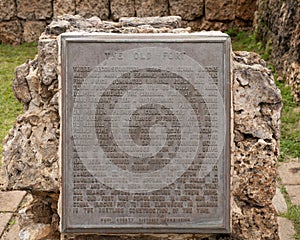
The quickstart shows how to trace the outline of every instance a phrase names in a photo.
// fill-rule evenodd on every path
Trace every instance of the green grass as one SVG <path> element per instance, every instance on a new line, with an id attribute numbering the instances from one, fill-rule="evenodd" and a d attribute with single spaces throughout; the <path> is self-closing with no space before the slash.
<path id="1" fill-rule="evenodd" d="M 284 218 L 285 217 L 290 220 L 294 223 L 294 227 L 296 234 L 294 235 L 295 239 L 296 240 L 300 240 L 300 210 L 300 206 L 295 206 L 297 205 L 290 204 L 289 206 L 288 204 L 288 209 L 287 213 L 284 214 Z"/>
<path id="2" fill-rule="evenodd" d="M 16 100 L 12 91 L 12 84 L 14 76 L 14 68 L 23 63 L 28 59 L 33 59 L 37 52 L 37 44 L 23 44 L 19 46 L 15 46 L 0 44 L 0 143 L 0 160 L 2 157 L 2 143 L 5 136 L 13 125 L 17 116 L 22 113 L 23 105 Z M 0 162 L 1 165 L 1 159 Z"/>
<path id="3" fill-rule="evenodd" d="M 290 88 L 285 86 L 284 83 L 276 83 L 281 90 L 283 101 L 283 107 L 281 121 L 282 121 L 281 132 L 280 147 L 281 145 L 281 161 L 288 161 L 291 159 L 298 159 L 299 161 L 300 155 L 300 110 L 299 106 L 295 103 L 293 101 Z"/>
<path id="4" fill-rule="evenodd" d="M 268 42 L 267 46 L 263 46 L 263 44 L 257 40 L 256 34 L 249 31 L 250 32 L 241 32 L 236 29 L 232 29 L 234 30 L 229 30 L 225 33 L 229 34 L 232 40 L 232 47 L 234 51 L 248 51 L 255 52 L 261 55 L 262 58 L 267 61 L 270 59 L 271 55 L 271 42 Z"/>
<path id="5" fill-rule="evenodd" d="M 13 218 L 9 220 L 8 225 L 10 226 L 14 225 L 16 221 L 15 222 L 15 218 Z"/>
<path id="6" fill-rule="evenodd" d="M 284 83 L 277 83 L 281 91 L 283 99 L 283 107 L 281 121 L 282 121 L 281 132 L 280 146 L 281 150 L 280 161 L 288 162 L 288 161 L 297 159 L 299 162 L 300 156 L 300 108 L 295 102 L 294 104 L 290 89 L 290 88 L 285 86 Z M 300 240 L 300 206 L 293 205 L 285 189 L 283 187 L 282 191 L 284 194 L 287 203 L 288 209 L 287 213 L 282 216 L 292 221 L 296 232 L 295 236 L 295 240 Z"/>
<path id="7" fill-rule="evenodd" d="M 296 233 L 294 236 L 295 240 L 300 240 L 300 206 L 294 205 L 293 205 L 287 192 L 284 186 L 280 186 L 282 187 L 280 189 L 286 201 L 288 210 L 286 213 L 283 213 L 279 214 L 279 216 L 284 217 L 290 220 L 294 223 L 294 228 L 296 232 Z"/>

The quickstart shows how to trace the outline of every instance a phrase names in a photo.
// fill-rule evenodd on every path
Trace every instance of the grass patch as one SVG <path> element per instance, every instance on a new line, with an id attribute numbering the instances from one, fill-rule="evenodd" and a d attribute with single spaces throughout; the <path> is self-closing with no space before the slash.
<path id="1" fill-rule="evenodd" d="M 282 187 L 280 189 L 284 197 L 287 204 L 288 211 L 286 213 L 282 213 L 278 216 L 284 217 L 292 221 L 294 225 L 294 230 L 295 228 L 296 233 L 294 236 L 295 240 L 300 240 L 300 206 L 294 205 L 293 205 L 287 192 L 284 186 L 280 186 Z"/>
<path id="2" fill-rule="evenodd" d="M 9 220 L 8 225 L 10 226 L 14 225 L 16 221 L 15 222 L 15 218 L 13 218 Z"/>
<path id="3" fill-rule="evenodd" d="M 261 55 L 263 59 L 267 61 L 270 59 L 271 55 L 271 42 L 268 42 L 267 46 L 265 48 L 261 42 L 257 41 L 256 33 L 242 31 L 242 32 L 237 29 L 232 29 L 225 32 L 231 37 L 232 43 L 232 47 L 234 51 L 248 51 L 255 52 Z"/>
<path id="4" fill-rule="evenodd" d="M 290 205 L 289 204 L 287 213 L 284 214 L 284 218 L 285 217 L 290 220 L 294 223 L 294 228 L 296 232 L 295 236 L 294 234 L 295 240 L 300 240 L 300 210 L 300 206 L 292 205 Z"/>
<path id="5" fill-rule="evenodd" d="M 0 63 L 1 61 L 0 70 L 0 142 L 1 140 L 0 149 L 0 160 L 2 157 L 3 139 L 8 132 L 12 127 L 14 123 L 16 118 L 23 110 L 22 104 L 18 102 L 14 96 L 12 89 L 12 84 L 14 76 L 14 68 L 23 63 L 28 59 L 33 59 L 37 52 L 37 44 L 33 43 L 29 44 L 28 43 L 17 46 L 13 46 L 5 44 L 0 44 Z M 1 166 L 1 159 L 0 164 Z"/>
<path id="6" fill-rule="evenodd" d="M 277 82 L 278 87 L 280 88 L 283 99 L 283 107 L 281 121 L 282 121 L 281 132 L 280 147 L 281 145 L 281 161 L 287 161 L 292 158 L 293 159 L 300 159 L 300 109 L 298 105 L 293 101 L 293 99 L 290 88 L 286 86 L 282 83 Z"/>

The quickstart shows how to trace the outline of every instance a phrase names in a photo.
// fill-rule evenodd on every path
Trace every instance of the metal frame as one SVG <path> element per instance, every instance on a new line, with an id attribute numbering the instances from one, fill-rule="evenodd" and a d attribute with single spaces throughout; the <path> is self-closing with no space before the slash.
<path id="1" fill-rule="evenodd" d="M 62 171 L 62 177 L 61 220 L 61 228 L 63 233 L 115 233 L 121 234 L 138 233 L 229 233 L 231 228 L 230 186 L 231 152 L 232 132 L 231 119 L 232 112 L 231 107 L 232 103 L 231 88 L 231 47 L 230 38 L 225 34 L 218 32 L 213 33 L 207 32 L 202 33 L 186 34 L 119 34 L 95 33 L 91 34 L 73 33 L 62 34 L 60 43 L 61 57 L 61 109 L 61 146 L 60 150 Z M 226 119 L 226 129 L 225 158 L 224 191 L 225 195 L 224 212 L 225 210 L 224 222 L 216 224 L 203 224 L 198 227 L 187 228 L 183 227 L 179 229 L 178 227 L 164 227 L 150 226 L 146 228 L 138 225 L 133 225 L 127 228 L 118 228 L 118 226 L 111 228 L 95 226 L 91 226 L 87 228 L 83 226 L 79 227 L 68 226 L 67 223 L 66 201 L 67 175 L 68 170 L 67 165 L 69 143 L 67 141 L 67 134 L 70 133 L 71 127 L 68 117 L 68 102 L 70 99 L 67 81 L 68 74 L 67 69 L 69 62 L 67 50 L 68 44 L 75 42 L 79 44 L 90 43 L 116 43 L 120 42 L 133 43 L 212 43 L 223 43 L 224 59 L 224 79 L 226 80 L 224 88 Z"/>

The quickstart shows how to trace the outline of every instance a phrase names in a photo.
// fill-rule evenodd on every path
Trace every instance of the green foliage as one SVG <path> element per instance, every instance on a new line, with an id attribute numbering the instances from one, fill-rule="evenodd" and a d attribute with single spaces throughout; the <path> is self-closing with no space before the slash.
<path id="1" fill-rule="evenodd" d="M 300 206 L 294 205 L 293 205 L 287 192 L 285 188 L 282 185 L 280 189 L 284 197 L 287 204 L 288 209 L 286 213 L 283 213 L 278 216 L 284 217 L 292 221 L 294 225 L 294 228 L 296 232 L 295 236 L 295 240 L 300 240 Z"/>
<path id="2" fill-rule="evenodd" d="M 10 226 L 14 225 L 16 221 L 15 220 L 14 218 L 13 218 L 9 220 L 8 225 Z"/>
<path id="3" fill-rule="evenodd" d="M 267 61 L 270 59 L 271 55 L 271 49 L 272 51 L 271 44 L 272 46 L 271 41 L 267 43 L 266 47 L 260 42 L 257 41 L 256 33 L 241 31 L 240 31 L 236 29 L 232 29 L 225 32 L 231 37 L 232 41 L 232 47 L 234 51 L 246 51 L 255 52 L 261 55 L 262 58 Z"/>
<path id="4" fill-rule="evenodd" d="M 17 116 L 22 112 L 22 106 L 15 98 L 13 94 L 12 87 L 12 83 L 14 76 L 14 71 L 15 67 L 23 63 L 28 59 L 33 59 L 37 51 L 37 44 L 23 44 L 19 46 L 15 46 L 0 44 L 0 100 L 0 143 L 0 160 L 2 157 L 2 143 L 3 139 L 13 125 Z"/>
<path id="5" fill-rule="evenodd" d="M 300 108 L 294 101 L 293 103 L 293 98 L 289 87 L 285 86 L 285 84 L 281 82 L 276 82 L 278 87 L 280 88 L 283 100 L 283 107 L 281 121 L 282 121 L 281 130 L 281 137 L 280 141 L 281 151 L 281 161 L 286 161 L 292 158 L 300 158 Z"/>
<path id="6" fill-rule="evenodd" d="M 300 206 L 292 205 L 292 204 L 288 206 L 288 210 L 287 213 L 284 214 L 284 218 L 285 217 L 290 220 L 294 223 L 294 228 L 297 233 L 294 237 L 299 240 L 300 238 Z"/>

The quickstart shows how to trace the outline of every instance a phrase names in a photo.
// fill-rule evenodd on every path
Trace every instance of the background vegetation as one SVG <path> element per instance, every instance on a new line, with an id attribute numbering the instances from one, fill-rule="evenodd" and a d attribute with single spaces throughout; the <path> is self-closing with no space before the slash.
<path id="1" fill-rule="evenodd" d="M 12 127 L 14 123 L 17 116 L 22 113 L 23 109 L 22 104 L 18 102 L 14 96 L 12 89 L 12 82 L 14 78 L 14 68 L 23 63 L 28 59 L 33 59 L 37 52 L 37 44 L 24 44 L 19 46 L 15 46 L 0 44 L 0 144 L 0 160 L 2 157 L 2 151 L 3 145 L 2 143 L 5 136 Z M 1 160 L 0 163 L 1 166 Z"/>

